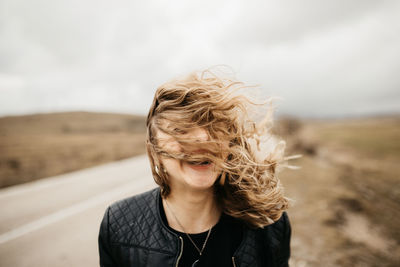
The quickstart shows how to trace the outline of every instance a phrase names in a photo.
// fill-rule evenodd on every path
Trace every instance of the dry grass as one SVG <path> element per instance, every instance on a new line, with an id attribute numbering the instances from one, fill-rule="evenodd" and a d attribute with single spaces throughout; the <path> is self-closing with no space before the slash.
<path id="1" fill-rule="evenodd" d="M 296 163 L 303 168 L 297 171 L 284 171 L 281 177 L 289 195 L 297 200 L 290 212 L 294 229 L 292 266 L 396 266 L 400 259 L 400 197 L 399 178 L 400 168 L 398 164 L 400 157 L 400 121 L 398 117 L 391 118 L 368 119 L 316 122 L 306 122 L 294 136 L 288 136 L 289 142 L 298 143 L 292 149 L 304 147 L 303 141 L 314 146 L 316 154 L 307 154 Z"/>
<path id="2" fill-rule="evenodd" d="M 98 113 L 73 112 L 67 113 L 43 114 L 0 118 L 0 187 L 8 186 L 85 168 L 100 164 L 125 158 L 144 153 L 145 122 L 143 117 L 129 115 Z"/>
<path id="3" fill-rule="evenodd" d="M 299 170 L 287 170 L 279 174 L 288 196 L 294 199 L 293 207 L 288 211 L 293 227 L 292 252 L 291 266 L 397 266 L 400 261 L 400 191 L 399 182 L 400 166 L 400 117 L 331 121 L 300 121 L 292 119 L 281 120 L 275 129 L 287 139 L 289 155 L 300 153 L 305 156 L 292 163 L 303 167 Z M 144 153 L 144 118 L 128 115 L 88 113 L 77 112 L 16 117 L 0 118 L 0 185 L 5 186 L 33 180 L 79 169 Z"/>
<path id="4" fill-rule="evenodd" d="M 364 157 L 375 158 L 400 158 L 400 119 L 395 117 L 391 118 L 350 120 L 346 121 L 329 123 L 317 123 L 318 131 L 318 138 L 326 144 L 329 145 L 337 145 L 351 149 L 356 153 L 363 154 Z"/>

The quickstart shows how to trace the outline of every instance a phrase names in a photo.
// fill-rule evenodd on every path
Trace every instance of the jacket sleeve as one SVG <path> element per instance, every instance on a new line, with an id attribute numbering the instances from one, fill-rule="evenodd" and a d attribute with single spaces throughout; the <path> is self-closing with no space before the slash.
<path id="1" fill-rule="evenodd" d="M 117 267 L 117 265 L 112 256 L 111 246 L 109 240 L 109 208 L 108 208 L 105 213 L 102 221 L 100 227 L 98 239 L 98 244 L 99 254 L 100 266 L 103 267 Z"/>
<path id="2" fill-rule="evenodd" d="M 282 238 L 279 251 L 280 251 L 279 256 L 278 254 L 277 260 L 278 266 L 287 267 L 289 266 L 290 250 L 291 231 L 291 227 L 290 222 L 288 216 L 286 212 L 285 211 L 282 215 L 282 221 L 283 225 Z"/>
<path id="3" fill-rule="evenodd" d="M 291 228 L 289 220 L 286 212 L 284 212 L 279 220 L 273 224 L 269 225 L 262 229 L 262 235 L 260 235 L 263 239 L 262 244 L 263 242 L 263 266 L 289 267 L 290 250 Z"/>

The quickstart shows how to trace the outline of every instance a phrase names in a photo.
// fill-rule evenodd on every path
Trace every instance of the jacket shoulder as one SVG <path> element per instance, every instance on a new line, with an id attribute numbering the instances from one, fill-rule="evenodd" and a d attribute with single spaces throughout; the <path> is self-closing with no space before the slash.
<path id="1" fill-rule="evenodd" d="M 272 231 L 275 236 L 278 237 L 285 234 L 287 228 L 290 228 L 290 225 L 288 216 L 286 212 L 283 212 L 281 216 L 277 221 L 272 224 L 264 228 L 267 229 L 270 231 Z"/>
<path id="2" fill-rule="evenodd" d="M 290 238 L 291 228 L 288 216 L 286 212 L 283 212 L 281 217 L 276 221 L 274 223 L 267 226 L 261 229 L 265 237 L 266 236 L 269 240 L 270 244 L 273 246 L 279 246 L 280 244 L 281 243 L 287 241 L 284 239 Z"/>
<path id="3" fill-rule="evenodd" d="M 174 256 L 178 250 L 179 239 L 163 225 L 159 209 L 160 192 L 159 188 L 156 188 L 141 194 L 123 199 L 112 204 L 107 209 L 102 220 L 99 235 L 99 249 L 102 261 L 105 262 L 109 259 L 113 258 L 125 261 L 140 260 L 141 263 L 145 258 L 149 262 L 153 262 L 162 258 Z M 152 264 L 141 264 L 134 264 L 139 265 L 153 266 Z M 150 255 L 159 255 L 156 257 L 150 257 Z M 116 264 L 111 266 L 118 266 Z"/>
<path id="4" fill-rule="evenodd" d="M 158 207 L 157 202 L 159 190 L 160 189 L 156 188 L 149 191 L 130 197 L 118 201 L 109 206 L 105 215 L 107 217 L 110 240 L 113 243 L 133 244 L 142 243 L 137 237 L 147 234 L 152 225 L 159 224 L 157 221 L 159 216 L 157 208 Z"/>
<path id="5" fill-rule="evenodd" d="M 288 266 L 288 262 L 290 257 L 290 250 L 291 228 L 289 218 L 286 212 L 283 212 L 281 217 L 276 222 L 261 229 L 264 242 L 264 246 L 269 252 L 269 256 L 270 260 L 274 261 L 277 266 Z"/>
<path id="6" fill-rule="evenodd" d="M 143 210 L 148 210 L 148 208 L 155 208 L 158 194 L 159 190 L 158 188 L 154 188 L 154 189 L 147 191 L 143 193 L 120 200 L 115 202 L 108 207 L 109 211 L 112 216 L 110 217 L 110 221 L 123 221 L 132 219 L 131 217 L 137 214 L 137 213 L 141 214 Z"/>

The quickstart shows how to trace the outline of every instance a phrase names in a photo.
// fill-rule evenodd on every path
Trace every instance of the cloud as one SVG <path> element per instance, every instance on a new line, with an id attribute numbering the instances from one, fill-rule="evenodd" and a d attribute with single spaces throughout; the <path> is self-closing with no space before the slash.
<path id="1" fill-rule="evenodd" d="M 237 71 L 238 78 L 263 85 L 265 95 L 280 95 L 286 99 L 281 108 L 282 112 L 311 116 L 317 110 L 319 114 L 347 115 L 356 112 L 368 112 L 368 107 L 377 112 L 385 110 L 400 111 L 395 104 L 400 98 L 398 91 L 400 80 L 397 74 L 400 67 L 400 55 L 397 51 L 400 44 L 398 35 L 400 2 L 394 1 L 284 1 L 223 1 L 181 2 L 156 0 L 148 1 L 135 1 L 119 0 L 110 5 L 109 1 L 101 0 L 97 1 L 3 0 L 0 16 L 0 87 L 8 91 L 8 100 L 0 100 L 0 114 L 66 109 L 77 109 L 98 110 L 102 108 L 109 110 L 146 113 L 156 87 L 167 80 L 197 69 L 202 69 L 217 64 L 227 64 Z M 380 104 L 376 105 L 376 99 L 380 99 Z M 10 101 L 19 105 L 9 105 Z"/>

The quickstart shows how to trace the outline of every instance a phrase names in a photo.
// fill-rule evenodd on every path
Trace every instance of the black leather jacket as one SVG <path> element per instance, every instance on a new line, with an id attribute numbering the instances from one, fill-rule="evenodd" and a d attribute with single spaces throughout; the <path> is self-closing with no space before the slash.
<path id="1" fill-rule="evenodd" d="M 150 191 L 117 202 L 111 205 L 106 211 L 100 227 L 99 240 L 100 266 L 105 267 L 162 267 L 177 266 L 183 251 L 183 240 L 177 235 L 169 230 L 164 224 L 159 211 L 160 190 L 157 188 Z M 289 221 L 286 212 L 278 221 L 262 229 L 250 229 L 244 225 L 243 239 L 240 245 L 232 257 L 232 265 L 237 267 L 282 266 L 287 266 L 290 255 L 290 240 L 291 230 Z"/>

